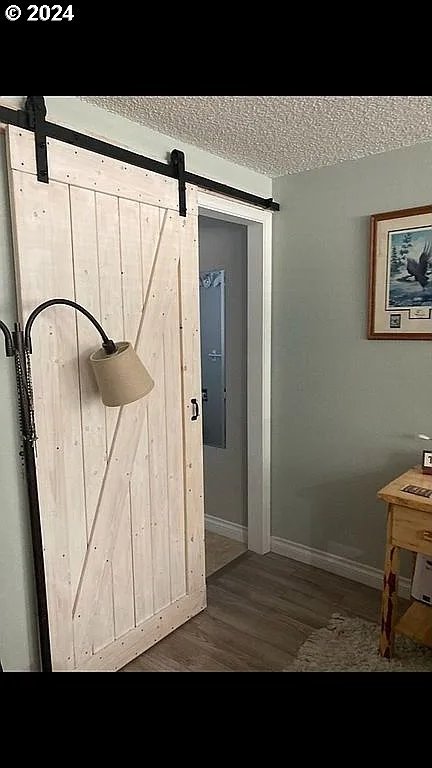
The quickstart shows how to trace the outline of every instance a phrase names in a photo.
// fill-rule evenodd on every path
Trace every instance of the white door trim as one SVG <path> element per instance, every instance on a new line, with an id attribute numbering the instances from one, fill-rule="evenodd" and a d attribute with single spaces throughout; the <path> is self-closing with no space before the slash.
<path id="1" fill-rule="evenodd" d="M 263 554 L 270 551 L 271 522 L 270 517 L 271 385 L 271 301 L 272 259 L 272 215 L 270 211 L 263 211 L 254 207 L 198 190 L 198 210 L 206 215 L 247 226 L 248 266 L 247 351 L 247 420 L 248 442 L 247 450 L 248 462 L 248 549 Z"/>

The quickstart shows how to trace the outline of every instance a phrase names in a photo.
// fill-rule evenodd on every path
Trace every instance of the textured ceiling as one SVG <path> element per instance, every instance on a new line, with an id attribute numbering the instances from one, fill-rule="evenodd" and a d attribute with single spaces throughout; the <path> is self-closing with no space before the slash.
<path id="1" fill-rule="evenodd" d="M 432 96 L 85 96 L 80 98 L 110 111 L 211 152 L 221 157 L 273 177 L 351 160 L 432 139 Z"/>

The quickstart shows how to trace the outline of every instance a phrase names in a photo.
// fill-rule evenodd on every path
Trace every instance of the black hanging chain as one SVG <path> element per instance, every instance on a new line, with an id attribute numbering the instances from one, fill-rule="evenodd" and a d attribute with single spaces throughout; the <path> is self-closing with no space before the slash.
<path id="1" fill-rule="evenodd" d="M 16 349 L 15 351 L 15 364 L 16 376 L 17 398 L 18 422 L 20 435 L 22 443 L 21 446 L 20 455 L 22 463 L 22 467 L 24 465 L 23 458 L 24 425 L 23 409 L 22 402 L 22 375 L 21 362 L 20 357 Z"/>
<path id="2" fill-rule="evenodd" d="M 28 96 L 25 103 L 25 110 L 27 115 L 28 125 L 28 129 L 34 130 L 37 178 L 39 182 L 49 183 L 48 164 L 46 134 L 46 116 L 47 112 L 44 97 L 42 96 Z"/>
<path id="3" fill-rule="evenodd" d="M 30 422 L 30 438 L 32 443 L 35 447 L 36 455 L 37 455 L 36 445 L 37 437 L 35 419 L 35 417 L 33 390 L 31 366 L 31 357 L 28 349 L 26 347 L 25 354 L 26 375 L 27 391 L 27 395 L 29 404 Z"/>
<path id="4" fill-rule="evenodd" d="M 20 352 L 16 349 L 15 354 L 15 361 L 18 403 L 18 419 L 20 431 L 23 442 L 25 441 L 35 445 L 37 440 L 35 421 L 33 395 L 31 373 L 30 356 L 27 350 L 25 353 L 25 370 L 23 370 L 22 361 Z M 24 405 L 25 400 L 27 404 L 27 409 Z"/>

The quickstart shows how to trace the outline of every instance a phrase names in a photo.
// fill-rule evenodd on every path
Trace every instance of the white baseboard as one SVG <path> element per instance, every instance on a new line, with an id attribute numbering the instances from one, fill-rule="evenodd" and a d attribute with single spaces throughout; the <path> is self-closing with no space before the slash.
<path id="1" fill-rule="evenodd" d="M 355 561 L 335 555 L 278 537 L 273 536 L 271 540 L 271 551 L 294 560 L 307 564 L 377 589 L 382 589 L 383 581 L 383 572 L 377 569 Z M 399 593 L 401 597 L 410 598 L 410 580 L 405 578 L 399 578 Z"/>
<path id="2" fill-rule="evenodd" d="M 271 551 L 278 554 L 363 584 L 370 587 L 381 590 L 383 582 L 383 571 L 350 559 L 335 555 L 278 537 L 272 536 L 271 541 Z M 205 529 L 209 531 L 243 543 L 247 544 L 247 527 L 209 515 L 205 515 Z M 401 597 L 410 598 L 410 580 L 405 578 L 399 578 L 399 593 Z"/>
<path id="3" fill-rule="evenodd" d="M 209 515 L 205 515 L 205 529 L 209 531 L 243 543 L 247 544 L 247 527 L 242 525 Z"/>

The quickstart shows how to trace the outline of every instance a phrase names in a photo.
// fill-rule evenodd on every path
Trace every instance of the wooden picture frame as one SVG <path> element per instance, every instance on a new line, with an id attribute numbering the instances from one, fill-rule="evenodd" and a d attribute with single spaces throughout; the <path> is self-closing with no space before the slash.
<path id="1" fill-rule="evenodd" d="M 370 221 L 369 291 L 368 300 L 368 339 L 379 339 L 388 340 L 395 339 L 432 340 L 432 205 L 386 212 L 372 215 Z"/>

